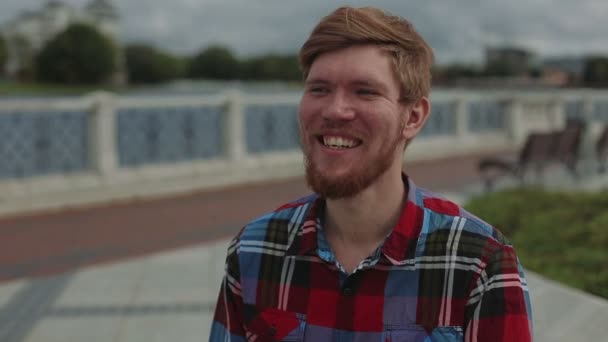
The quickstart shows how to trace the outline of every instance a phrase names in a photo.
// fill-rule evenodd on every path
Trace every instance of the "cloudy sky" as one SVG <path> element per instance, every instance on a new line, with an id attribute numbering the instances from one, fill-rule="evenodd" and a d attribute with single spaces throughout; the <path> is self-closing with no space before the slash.
<path id="1" fill-rule="evenodd" d="M 608 0 L 434 0 L 425 1 L 413 0 L 377 0 L 373 1 L 283 0 L 112 0 L 120 14 L 124 40 L 128 42 L 148 42 L 180 54 L 190 54 L 211 43 L 221 43 L 229 46 L 240 56 L 258 55 L 269 52 L 286 53 L 296 52 L 318 19 L 342 4 L 360 6 L 372 4 L 409 19 L 434 48 L 438 63 L 459 62 L 476 62 L 482 59 L 484 46 L 499 44 L 513 44 L 530 48 L 541 57 L 560 55 L 576 56 L 591 53 L 608 53 Z M 0 24 L 5 22 L 22 11 L 40 8 L 47 0 L 0 0 Z M 63 0 L 63 2 L 75 6 L 82 6 L 90 0 Z"/>

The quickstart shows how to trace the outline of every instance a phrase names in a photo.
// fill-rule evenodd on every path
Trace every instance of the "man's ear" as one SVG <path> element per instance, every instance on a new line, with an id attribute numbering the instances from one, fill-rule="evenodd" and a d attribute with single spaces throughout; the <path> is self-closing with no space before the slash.
<path id="1" fill-rule="evenodd" d="M 427 97 L 423 97 L 417 101 L 413 104 L 405 107 L 406 112 L 405 115 L 405 121 L 403 125 L 402 134 L 406 141 L 413 139 L 420 131 L 423 127 L 430 114 L 431 104 Z"/>

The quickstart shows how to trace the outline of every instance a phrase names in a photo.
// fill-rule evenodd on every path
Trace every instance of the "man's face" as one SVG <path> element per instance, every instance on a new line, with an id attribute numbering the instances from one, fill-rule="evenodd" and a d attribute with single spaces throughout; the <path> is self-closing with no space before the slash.
<path id="1" fill-rule="evenodd" d="M 305 90 L 300 103 L 299 119 L 302 148 L 305 156 L 307 181 L 313 190 L 322 196 L 330 199 L 335 198 L 352 197 L 369 186 L 391 167 L 401 168 L 402 154 L 404 143 L 403 128 L 405 121 L 405 106 L 399 102 L 400 92 L 388 54 L 376 46 L 366 45 L 351 47 L 320 55 L 311 66 L 305 85 Z"/>

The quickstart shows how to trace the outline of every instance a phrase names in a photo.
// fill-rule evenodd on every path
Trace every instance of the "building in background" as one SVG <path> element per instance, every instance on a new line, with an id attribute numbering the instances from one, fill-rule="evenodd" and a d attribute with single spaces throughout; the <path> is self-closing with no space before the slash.
<path id="1" fill-rule="evenodd" d="M 38 10 L 27 10 L 0 26 L 3 35 L 7 43 L 8 57 L 5 73 L 9 78 L 28 78 L 35 57 L 48 41 L 67 28 L 72 23 L 85 23 L 93 26 L 113 41 L 117 49 L 117 70 L 111 81 L 113 83 L 124 83 L 125 78 L 124 61 L 121 40 L 120 22 L 118 12 L 110 0 L 92 0 L 83 8 L 78 8 L 56 0 L 51 0 Z"/>
<path id="2" fill-rule="evenodd" d="M 587 57 L 583 56 L 567 56 L 563 57 L 554 57 L 543 59 L 543 74 L 561 75 L 562 78 L 566 77 L 568 85 L 573 86 L 580 86 L 583 82 L 583 74 Z"/>

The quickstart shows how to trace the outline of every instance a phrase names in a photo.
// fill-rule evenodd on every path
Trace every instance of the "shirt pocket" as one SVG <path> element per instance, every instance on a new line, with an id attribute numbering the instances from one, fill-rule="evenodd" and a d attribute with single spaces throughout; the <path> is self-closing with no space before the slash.
<path id="1" fill-rule="evenodd" d="M 426 342 L 429 335 L 423 327 L 415 325 L 388 325 L 387 328 L 387 342 Z"/>
<path id="2" fill-rule="evenodd" d="M 289 341 L 304 341 L 304 334 L 306 326 L 306 316 L 302 314 L 275 309 L 270 308 L 259 311 L 255 318 L 247 325 L 248 330 L 247 339 L 250 341 L 262 342 Z"/>
<path id="3" fill-rule="evenodd" d="M 458 342 L 463 341 L 462 327 L 443 326 L 434 328 L 430 333 L 422 327 L 417 325 L 391 325 L 387 327 L 387 341 L 394 342 Z"/>

